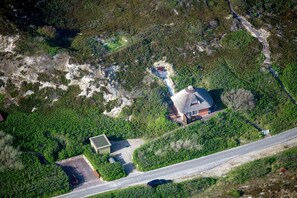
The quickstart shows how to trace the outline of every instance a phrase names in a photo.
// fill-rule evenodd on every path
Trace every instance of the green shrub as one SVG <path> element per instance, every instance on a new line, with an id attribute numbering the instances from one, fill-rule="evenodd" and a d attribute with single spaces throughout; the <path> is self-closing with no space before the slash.
<path id="1" fill-rule="evenodd" d="M 252 42 L 253 38 L 247 31 L 243 30 L 240 30 L 233 32 L 229 34 L 223 38 L 222 42 L 224 46 L 237 49 L 241 49 L 246 47 L 247 46 Z"/>
<path id="2" fill-rule="evenodd" d="M 111 163 L 108 162 L 108 155 L 103 155 L 97 154 L 93 152 L 92 151 L 90 147 L 86 147 L 84 153 L 85 157 L 87 158 L 100 175 L 102 176 L 103 180 L 108 181 L 110 181 L 121 178 L 126 176 L 123 165 L 120 163 L 119 162 Z"/>
<path id="3" fill-rule="evenodd" d="M 265 176 L 266 175 L 272 171 L 272 164 L 276 161 L 275 158 L 271 157 L 272 158 L 267 158 L 254 161 L 254 162 L 243 165 L 232 171 L 228 174 L 228 180 L 234 183 L 243 183 L 246 181 L 254 179 Z"/>
<path id="4" fill-rule="evenodd" d="M 297 98 L 297 63 L 292 63 L 294 64 L 288 64 L 284 70 L 281 76 L 281 80 L 282 80 L 284 85 L 293 96 L 296 100 Z"/>
<path id="5" fill-rule="evenodd" d="M 243 192 L 239 190 L 235 189 L 231 189 L 233 190 L 230 190 L 228 194 L 232 196 L 233 197 L 241 197 L 243 194 Z"/>
<path id="6" fill-rule="evenodd" d="M 161 137 L 146 144 L 135 150 L 133 157 L 134 163 L 137 164 L 138 169 L 144 171 L 150 170 L 162 167 L 183 161 L 192 159 L 237 146 L 241 144 L 241 142 L 248 142 L 258 138 L 259 132 L 252 126 L 246 123 L 244 119 L 237 113 L 228 112 L 220 114 L 213 118 L 205 122 L 198 121 L 191 125 L 177 130 L 172 133 Z"/>
<path id="7" fill-rule="evenodd" d="M 102 176 L 104 180 L 109 181 L 115 180 L 126 176 L 123 165 L 119 162 L 114 162 L 116 163 L 107 163 L 100 167 L 99 172 Z"/>
<path id="8" fill-rule="evenodd" d="M 216 183 L 217 179 L 211 178 L 199 178 L 187 181 L 186 181 L 179 183 L 170 183 L 162 185 L 159 186 L 155 188 L 140 186 L 135 186 L 120 190 L 117 190 L 105 193 L 99 194 L 92 197 L 101 198 L 136 198 L 140 197 L 153 198 L 168 197 L 172 198 L 179 197 L 183 198 L 186 197 L 191 197 L 195 195 L 197 195 L 202 192 L 209 188 Z"/>
<path id="9" fill-rule="evenodd" d="M 10 169 L 4 172 L 0 172 L 0 180 L 1 196 L 6 197 L 50 197 L 65 193 L 70 190 L 69 180 L 67 176 L 61 168 L 55 164 L 40 164 L 38 157 L 31 153 L 22 153 L 22 161 L 24 168 L 20 170 Z"/>

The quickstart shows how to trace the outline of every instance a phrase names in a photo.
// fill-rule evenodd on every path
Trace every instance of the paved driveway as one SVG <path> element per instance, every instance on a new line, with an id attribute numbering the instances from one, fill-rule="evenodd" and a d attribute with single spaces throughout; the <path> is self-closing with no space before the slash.
<path id="1" fill-rule="evenodd" d="M 133 162 L 132 161 L 132 157 L 134 150 L 141 146 L 143 143 L 144 145 L 144 140 L 140 139 L 126 139 L 128 140 L 116 141 L 111 141 L 111 154 L 116 160 L 117 161 L 121 162 L 124 166 L 125 171 L 127 174 L 139 172 L 135 169 Z"/>
<path id="2" fill-rule="evenodd" d="M 60 165 L 69 177 L 70 181 L 74 174 L 76 178 L 77 178 L 79 183 L 77 185 L 73 186 L 74 190 L 78 190 L 86 188 L 92 186 L 104 183 L 95 175 L 92 168 L 84 157 L 83 155 L 82 155 L 71 158 L 61 161 L 55 163 L 59 165 Z"/>

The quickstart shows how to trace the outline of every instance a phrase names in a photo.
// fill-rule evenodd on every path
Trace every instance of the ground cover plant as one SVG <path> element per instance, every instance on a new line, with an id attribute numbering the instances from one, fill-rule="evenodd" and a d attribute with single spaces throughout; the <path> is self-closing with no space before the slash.
<path id="1" fill-rule="evenodd" d="M 135 198 L 140 196 L 153 197 L 240 197 L 244 195 L 249 196 L 257 196 L 262 194 L 272 192 L 271 196 L 276 195 L 282 195 L 283 190 L 285 195 L 295 195 L 294 184 L 292 182 L 296 181 L 296 172 L 297 166 L 295 162 L 297 158 L 297 148 L 295 147 L 271 157 L 268 157 L 253 161 L 235 168 L 223 177 L 215 178 L 198 178 L 178 183 L 171 183 L 152 188 L 141 186 L 130 187 L 125 189 L 108 192 L 92 196 L 97 198 L 106 197 L 115 198 L 119 197 L 128 198 Z M 258 188 L 253 187 L 254 182 Z M 270 185 L 267 185 L 267 180 L 269 180 Z M 273 187 L 274 191 L 270 192 Z"/>
<path id="2" fill-rule="evenodd" d="M 112 40 L 106 42 L 105 44 L 105 48 L 106 47 L 108 51 L 114 51 L 120 48 L 125 45 L 128 41 L 127 38 L 123 37 L 119 37 L 121 38 L 117 38 L 111 39 Z"/>
<path id="3" fill-rule="evenodd" d="M 84 155 L 90 162 L 96 170 L 100 175 L 104 181 L 110 181 L 121 178 L 126 176 L 123 165 L 122 164 L 118 162 L 110 163 L 108 161 L 108 155 L 100 155 L 93 152 L 90 147 L 86 147 L 84 151 Z"/>
<path id="4" fill-rule="evenodd" d="M 146 171 L 166 166 L 183 161 L 199 157 L 230 148 L 255 140 L 259 138 L 260 133 L 251 125 L 245 122 L 245 120 L 238 114 L 229 112 L 227 113 L 222 113 L 211 119 L 205 122 L 199 121 L 187 127 L 179 129 L 167 135 L 165 135 L 142 146 L 134 152 L 133 159 L 139 170 Z"/>
<path id="5" fill-rule="evenodd" d="M 23 166 L 19 159 L 21 152 L 19 152 L 18 148 L 14 148 L 12 144 L 13 142 L 13 138 L 11 135 L 7 134 L 2 131 L 0 131 L 0 151 L 1 149 L 0 158 L 0 172 L 4 171 L 8 168 L 19 169 L 23 168 Z"/>
<path id="6" fill-rule="evenodd" d="M 11 168 L 0 173 L 0 180 L 1 196 L 6 197 L 50 197 L 58 195 L 64 193 L 68 192 L 70 189 L 68 176 L 64 172 L 61 167 L 60 167 L 55 164 L 48 163 L 41 158 L 38 157 L 38 153 L 30 152 L 24 152 L 20 158 L 24 167 L 21 169 L 13 169 Z"/>
<path id="7" fill-rule="evenodd" d="M 142 186 L 136 186 L 121 190 L 109 192 L 93 196 L 94 197 L 99 198 L 103 197 L 110 198 L 124 197 L 122 198 L 143 197 L 148 197 L 152 198 L 163 197 L 190 197 L 199 193 L 203 191 L 216 183 L 216 179 L 214 178 L 198 178 L 187 182 L 175 183 L 171 183 L 159 186 L 155 188 L 151 188 Z"/>
<path id="8" fill-rule="evenodd" d="M 222 115 L 208 123 L 198 123 L 183 131 L 190 134 L 195 131 L 200 132 L 193 139 L 197 144 L 187 141 L 192 137 L 178 135 L 170 137 L 173 143 L 167 145 L 172 155 L 179 151 L 183 154 L 172 160 L 181 161 L 209 153 L 209 147 L 200 147 L 200 140 L 215 146 L 213 152 L 238 145 L 244 140 L 250 141 L 258 137 L 258 133 L 246 121 L 253 123 L 264 129 L 269 129 L 273 135 L 293 127 L 297 126 L 297 106 L 291 102 L 279 84 L 263 66 L 264 57 L 261 53 L 262 45 L 231 18 L 226 1 L 128 1 L 121 0 L 96 2 L 89 0 L 81 1 L 75 0 L 66 2 L 61 0 L 43 1 L 31 1 L 24 4 L 16 0 L 0 2 L 0 33 L 6 35 L 18 33 L 20 37 L 16 49 L 16 55 L 21 54 L 27 56 L 53 56 L 64 51 L 71 55 L 74 62 L 90 63 L 97 67 L 118 64 L 121 70 L 116 73 L 116 79 L 122 88 L 129 91 L 135 90 L 140 93 L 133 101 L 133 105 L 123 110 L 119 118 L 111 118 L 101 114 L 105 110 L 110 110 L 116 105 L 117 100 L 104 104 L 102 93 L 94 94 L 92 98 L 76 97 L 80 92 L 79 87 L 72 86 L 65 92 L 58 89 L 48 88 L 39 90 L 37 84 L 22 84 L 22 91 L 34 90 L 35 94 L 25 97 L 14 98 L 20 94 L 11 80 L 7 81 L 7 92 L 0 105 L 5 117 L 5 122 L 0 124 L 0 130 L 4 130 L 15 137 L 15 146 L 26 152 L 38 152 L 51 162 L 83 153 L 89 137 L 103 133 L 112 139 L 134 138 L 138 137 L 149 138 L 159 136 L 176 128 L 176 124 L 170 122 L 164 117 L 168 113 L 164 98 L 168 97 L 168 91 L 155 82 L 148 86 L 143 80 L 153 63 L 162 59 L 172 64 L 177 75 L 173 77 L 177 92 L 190 85 L 209 89 L 215 101 L 215 105 L 221 108 L 226 108 L 220 101 L 221 96 L 233 90 L 245 89 L 254 96 L 253 108 L 241 109 L 234 114 L 231 110 L 226 116 Z M 270 31 L 269 42 L 272 53 L 272 59 L 283 83 L 291 94 L 295 95 L 295 84 L 294 69 L 296 65 L 296 48 L 293 22 L 297 19 L 293 0 L 282 3 L 272 0 L 261 2 L 249 0 L 247 1 L 232 1 L 236 10 L 241 13 L 251 15 L 250 21 L 259 28 L 263 27 Z M 170 163 L 164 148 L 159 150 L 143 151 L 149 155 L 143 159 L 156 159 L 157 167 Z M 55 77 L 45 74 L 39 76 L 44 80 L 57 77 L 57 83 L 67 84 L 67 79 L 61 74 L 55 74 Z M 226 124 L 209 136 L 212 128 L 219 121 Z M 59 101 L 53 104 L 45 98 L 59 95 Z M 107 40 L 111 38 L 118 38 L 108 42 L 106 48 L 100 39 Z M 14 54 L 2 53 L 4 61 Z M 237 134 L 240 129 L 252 133 Z M 200 129 L 207 135 L 201 140 Z M 142 165 L 148 169 L 153 166 L 148 163 Z M 128 37 L 128 42 L 123 44 L 123 36 Z M 30 113 L 35 106 L 39 110 Z M 19 104 L 8 102 L 9 98 Z M 207 141 L 215 135 L 220 137 Z M 230 133 L 222 134 L 230 129 Z M 159 144 L 155 148 L 162 148 Z M 189 150 L 189 157 L 185 156 Z"/>

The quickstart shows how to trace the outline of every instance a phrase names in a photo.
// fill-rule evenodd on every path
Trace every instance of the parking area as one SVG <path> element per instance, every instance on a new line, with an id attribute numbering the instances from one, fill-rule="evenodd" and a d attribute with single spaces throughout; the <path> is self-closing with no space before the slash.
<path id="1" fill-rule="evenodd" d="M 85 188 L 96 185 L 104 182 L 102 181 L 101 181 L 93 170 L 92 167 L 86 158 L 82 155 L 64 160 L 55 163 L 61 166 L 62 168 L 66 173 L 70 179 L 71 184 L 74 190 L 77 190 Z"/>
<path id="2" fill-rule="evenodd" d="M 111 143 L 111 154 L 116 160 L 117 161 L 121 162 L 124 166 L 125 172 L 128 174 L 135 173 L 139 172 L 135 169 L 135 167 L 132 161 L 132 157 L 134 150 L 141 146 L 143 143 L 144 145 L 144 140 L 142 139 L 126 139 L 128 140 L 116 141 L 110 141 Z"/>

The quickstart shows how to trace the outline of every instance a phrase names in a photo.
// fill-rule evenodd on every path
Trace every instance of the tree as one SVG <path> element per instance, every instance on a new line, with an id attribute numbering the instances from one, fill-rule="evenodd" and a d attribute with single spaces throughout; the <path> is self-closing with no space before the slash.
<path id="1" fill-rule="evenodd" d="M 235 110 L 250 110 L 254 108 L 255 104 L 255 99 L 253 94 L 248 90 L 243 89 L 240 89 L 236 90 L 232 90 L 224 93 L 221 97 L 222 102 L 227 106 Z"/>
<path id="2" fill-rule="evenodd" d="M 20 154 L 20 153 L 18 150 L 18 149 L 13 148 L 12 143 L 13 138 L 12 136 L 1 131 L 0 132 L 0 171 L 2 171 L 6 169 L 7 168 L 11 168 L 20 169 L 23 167 L 19 159 L 18 158 Z"/>

